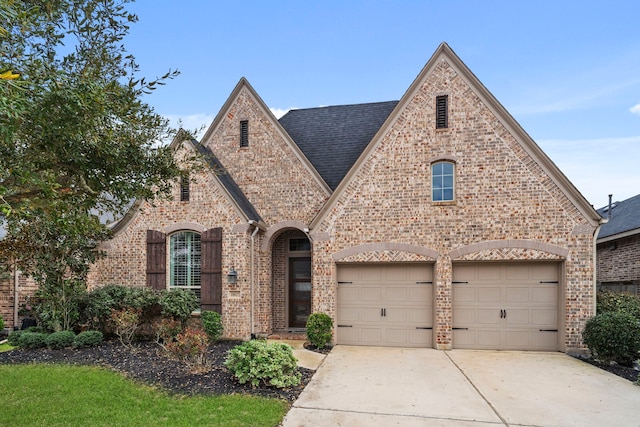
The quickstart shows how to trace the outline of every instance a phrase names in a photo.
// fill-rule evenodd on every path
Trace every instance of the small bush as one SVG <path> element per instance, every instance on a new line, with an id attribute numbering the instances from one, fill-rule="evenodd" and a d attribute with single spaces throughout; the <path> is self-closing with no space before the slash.
<path id="1" fill-rule="evenodd" d="M 332 340 L 333 326 L 332 320 L 329 315 L 322 313 L 312 313 L 309 317 L 306 326 L 306 330 L 307 336 L 311 344 L 318 348 L 323 348 L 329 344 Z"/>
<path id="2" fill-rule="evenodd" d="M 205 332 L 209 338 L 210 342 L 216 342 L 220 337 L 222 335 L 223 329 L 222 319 L 220 314 L 216 312 L 210 311 L 205 311 L 201 313 L 201 319 L 203 328 Z"/>
<path id="3" fill-rule="evenodd" d="M 4 330 L 4 321 L 1 315 L 0 317 L 0 331 Z"/>
<path id="4" fill-rule="evenodd" d="M 133 340 L 134 336 L 139 324 L 141 311 L 140 309 L 126 308 L 127 309 L 115 310 L 111 310 L 110 321 L 113 326 L 115 334 L 116 334 L 122 344 L 126 346 L 130 346 Z"/>
<path id="5" fill-rule="evenodd" d="M 24 331 L 20 330 L 15 330 L 11 332 L 10 332 L 7 338 L 9 343 L 10 344 L 15 347 L 19 347 L 19 341 L 20 337 Z"/>
<path id="6" fill-rule="evenodd" d="M 169 291 L 162 292 L 159 298 L 159 303 L 162 308 L 162 315 L 165 317 L 170 317 L 185 323 L 190 317 L 192 312 L 198 309 L 199 305 L 197 297 L 194 293 L 188 290 L 178 289 L 173 289 Z"/>
<path id="7" fill-rule="evenodd" d="M 99 331 L 91 330 L 82 332 L 76 336 L 72 344 L 74 348 L 89 347 L 93 347 L 99 345 L 103 340 L 103 334 Z"/>
<path id="8" fill-rule="evenodd" d="M 24 331 L 20 336 L 18 340 L 18 346 L 22 348 L 28 349 L 32 349 L 41 348 L 46 346 L 46 342 L 47 334 L 38 332 L 32 332 Z"/>
<path id="9" fill-rule="evenodd" d="M 640 321 L 640 297 L 629 293 L 622 293 L 603 291 L 597 293 L 597 314 L 601 314 L 611 312 L 621 311 L 630 314 Z"/>
<path id="10" fill-rule="evenodd" d="M 177 335 L 181 333 L 183 329 L 182 324 L 180 321 L 172 319 L 162 318 L 154 322 L 152 326 L 154 330 L 156 339 L 156 343 L 162 347 L 169 343 L 174 341 Z"/>
<path id="11" fill-rule="evenodd" d="M 583 334 L 583 338 L 584 342 L 595 357 L 607 363 L 613 361 L 621 365 L 627 366 L 631 366 L 633 362 L 640 357 L 640 323 L 633 315 L 623 312 L 604 312 L 606 313 L 596 315 L 587 321 Z"/>
<path id="12" fill-rule="evenodd" d="M 76 334 L 72 331 L 59 331 L 50 334 L 47 336 L 45 341 L 47 346 L 52 349 L 60 349 L 72 346 Z"/>
<path id="13" fill-rule="evenodd" d="M 242 384 L 249 382 L 254 388 L 261 384 L 281 388 L 295 386 L 300 383 L 301 373 L 297 370 L 296 361 L 291 346 L 283 343 L 268 343 L 263 340 L 252 340 L 237 346 L 230 350 L 224 364 L 238 380 Z"/>
<path id="14" fill-rule="evenodd" d="M 207 334 L 200 330 L 192 328 L 187 328 L 184 332 L 177 335 L 174 341 L 167 343 L 165 347 L 169 356 L 177 360 L 183 361 L 187 366 L 191 372 L 203 372 L 209 369 L 210 366 L 207 361 L 206 355 L 209 342 Z"/>

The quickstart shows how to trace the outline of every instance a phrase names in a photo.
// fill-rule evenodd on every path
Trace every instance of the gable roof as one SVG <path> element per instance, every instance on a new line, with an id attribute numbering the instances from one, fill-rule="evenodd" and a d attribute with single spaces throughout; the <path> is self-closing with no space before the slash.
<path id="1" fill-rule="evenodd" d="M 397 105 L 398 101 L 334 106 L 292 110 L 280 118 L 279 122 L 313 165 L 331 189 L 335 190 L 355 162 L 389 115 Z"/>
<path id="2" fill-rule="evenodd" d="M 605 218 L 608 218 L 608 222 L 602 225 L 598 238 L 598 242 L 604 242 L 608 240 L 612 240 L 634 234 L 640 233 L 640 194 L 620 202 L 617 201 L 611 204 L 611 209 L 609 212 L 609 205 L 597 210 L 598 213 Z"/>
<path id="3" fill-rule="evenodd" d="M 310 224 L 312 228 L 321 222 L 339 200 L 341 194 L 375 150 L 385 134 L 398 118 L 404 108 L 413 98 L 426 78 L 435 68 L 439 61 L 447 61 L 457 73 L 467 84 L 508 131 L 520 144 L 527 153 L 544 171 L 548 176 L 591 225 L 596 226 L 601 223 L 602 219 L 592 206 L 503 106 L 462 61 L 444 41 L 439 46 L 395 107 L 343 179 L 323 207 Z"/>
<path id="4" fill-rule="evenodd" d="M 191 142 L 201 155 L 231 198 L 244 214 L 248 220 L 252 220 L 260 223 L 263 220 L 237 184 L 230 175 L 225 170 L 218 158 L 214 155 L 210 149 L 194 139 Z"/>

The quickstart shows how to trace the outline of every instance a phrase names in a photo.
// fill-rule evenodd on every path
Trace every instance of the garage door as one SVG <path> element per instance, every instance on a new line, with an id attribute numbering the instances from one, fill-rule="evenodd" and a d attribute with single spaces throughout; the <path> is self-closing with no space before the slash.
<path id="1" fill-rule="evenodd" d="M 414 347 L 428 347 L 432 346 L 433 288 L 432 282 L 433 266 L 428 264 L 362 264 L 360 265 L 339 265 L 338 270 L 337 331 L 337 343 L 351 345 Z"/>
<path id="2" fill-rule="evenodd" d="M 553 351 L 557 350 L 558 306 L 557 302 L 558 290 L 558 265 L 553 263 L 486 263 L 482 264 L 455 264 L 453 268 L 453 348 L 528 350 L 538 350 Z"/>

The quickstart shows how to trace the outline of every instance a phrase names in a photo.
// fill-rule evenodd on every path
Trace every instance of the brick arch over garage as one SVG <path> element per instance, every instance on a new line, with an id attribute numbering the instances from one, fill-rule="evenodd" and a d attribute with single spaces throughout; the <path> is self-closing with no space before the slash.
<path id="1" fill-rule="evenodd" d="M 435 260 L 439 259 L 439 253 L 432 249 L 425 247 L 403 243 L 387 242 L 380 243 L 370 243 L 351 247 L 335 253 L 332 255 L 334 262 L 342 261 L 350 257 L 360 254 L 371 252 L 389 251 L 404 252 L 422 256 Z"/>
<path id="2" fill-rule="evenodd" d="M 518 249 L 542 253 L 547 254 L 556 259 L 566 259 L 569 253 L 569 249 L 543 242 L 531 240 L 506 239 L 508 240 L 500 240 L 488 241 L 461 247 L 450 252 L 449 253 L 451 260 L 458 260 L 463 258 L 468 255 L 484 251 Z"/>
<path id="3" fill-rule="evenodd" d="M 305 230 L 308 230 L 308 225 L 300 221 L 290 220 L 292 221 L 285 221 L 275 224 L 268 228 L 264 235 L 260 249 L 263 252 L 267 252 L 272 244 L 274 239 L 283 231 L 290 229 L 298 229 L 306 234 Z"/>

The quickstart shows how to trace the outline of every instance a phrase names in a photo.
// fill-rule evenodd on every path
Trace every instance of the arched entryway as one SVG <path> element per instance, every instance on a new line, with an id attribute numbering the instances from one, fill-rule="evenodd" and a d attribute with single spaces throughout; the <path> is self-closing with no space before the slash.
<path id="1" fill-rule="evenodd" d="M 294 229 L 289 229 L 284 231 L 274 240 L 272 250 L 273 305 L 273 319 L 275 331 L 293 331 L 304 329 L 308 318 L 312 311 L 312 279 L 311 256 L 312 252 L 311 243 L 304 232 Z"/>

